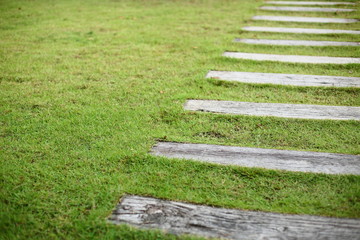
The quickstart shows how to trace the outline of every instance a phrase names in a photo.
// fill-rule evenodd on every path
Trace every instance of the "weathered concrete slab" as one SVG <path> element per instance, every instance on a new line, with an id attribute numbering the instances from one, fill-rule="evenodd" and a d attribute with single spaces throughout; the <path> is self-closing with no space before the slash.
<path id="1" fill-rule="evenodd" d="M 360 175 L 360 156 L 340 154 L 313 152 L 295 151 L 257 148 L 227 146 L 204 144 L 176 143 L 172 142 L 160 142 L 152 148 L 151 154 L 157 156 L 193 160 L 224 165 L 233 165 L 245 167 L 253 167 L 277 170 L 283 170 L 299 172 L 323 173 L 328 174 L 347 174 Z"/>
<path id="2" fill-rule="evenodd" d="M 260 39 L 238 39 L 238 38 L 233 41 L 238 42 L 250 44 L 271 45 L 295 46 L 360 46 L 360 42 L 348 42 L 328 41 L 315 41 L 295 40 L 280 40 Z"/>
<path id="3" fill-rule="evenodd" d="M 357 19 L 353 19 L 333 18 L 328 18 L 308 17 L 300 17 L 280 16 L 255 16 L 251 18 L 253 19 L 251 20 L 273 21 L 288 22 L 300 22 L 319 23 L 352 23 L 360 21 Z"/>
<path id="4" fill-rule="evenodd" d="M 354 30 L 348 30 L 328 29 L 318 29 L 298 28 L 289 28 L 269 27 L 263 27 L 250 26 L 246 27 L 241 28 L 246 31 L 265 32 L 289 33 L 293 33 L 312 34 L 360 34 L 360 31 Z"/>
<path id="5" fill-rule="evenodd" d="M 301 12 L 352 12 L 356 10 L 354 9 L 334 8 L 327 8 L 309 7 L 287 7 L 269 6 L 263 6 L 259 8 L 260 10 L 275 11 L 282 11 Z"/>
<path id="6" fill-rule="evenodd" d="M 116 207 L 109 219 L 109 221 L 115 224 L 129 224 L 135 227 L 146 229 L 158 229 L 175 235 L 186 234 L 217 238 L 240 240 L 264 240 L 268 239 L 295 240 L 310 240 L 319 239 L 336 240 L 340 239 L 347 240 L 360 240 L 360 220 L 356 219 L 343 219 L 304 215 L 299 215 L 281 214 L 265 212 L 218 208 L 208 206 L 191 204 L 179 202 L 163 200 L 148 197 L 134 196 L 124 196 Z"/>
<path id="7" fill-rule="evenodd" d="M 265 54 L 254 53 L 232 52 L 223 52 L 223 56 L 232 58 L 243 59 L 253 60 L 260 61 L 273 61 L 293 63 L 303 63 L 326 64 L 349 64 L 353 63 L 358 64 L 360 63 L 360 58 L 333 57 L 317 56 L 292 55 L 287 55 Z"/>
<path id="8" fill-rule="evenodd" d="M 303 1 L 267 1 L 264 3 L 279 5 L 317 5 L 321 6 L 332 5 L 355 5 L 355 3 L 349 2 L 323 2 Z"/>
<path id="9" fill-rule="evenodd" d="M 360 107 L 334 106 L 317 105 L 297 104 L 267 103 L 240 102 L 232 101 L 201 100 L 188 100 L 184 106 L 184 110 L 197 111 L 230 114 L 240 115 L 263 116 L 269 116 L 289 118 L 314 119 L 348 120 L 360 120 Z"/>
<path id="10" fill-rule="evenodd" d="M 275 84 L 281 85 L 304 86 L 310 86 L 333 87 L 360 87 L 360 77 L 351 77 L 331 76 L 309 75 L 285 74 L 265 73 L 243 72 L 214 71 L 209 71 L 205 78 L 212 78 L 221 80 L 242 82 L 247 83 Z"/>

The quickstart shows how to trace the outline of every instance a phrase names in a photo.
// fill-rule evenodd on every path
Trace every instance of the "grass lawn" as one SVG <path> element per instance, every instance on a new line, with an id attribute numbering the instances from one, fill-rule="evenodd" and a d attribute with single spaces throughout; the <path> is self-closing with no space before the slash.
<path id="1" fill-rule="evenodd" d="M 0 239 L 179 239 L 156 231 L 144 231 L 125 226 L 116 226 L 106 223 L 106 219 L 121 197 L 126 193 L 231 208 L 338 217 L 360 218 L 360 177 L 285 172 L 216 165 L 150 156 L 147 151 L 159 140 L 340 153 L 360 155 L 360 121 L 336 121 L 285 119 L 270 117 L 237 116 L 188 112 L 181 109 L 186 99 L 212 99 L 242 101 L 354 106 L 360 106 L 360 88 L 325 88 L 258 85 L 204 79 L 208 70 L 219 70 L 344 76 L 360 77 L 360 65 L 300 64 L 227 59 L 220 56 L 224 50 L 263 53 L 355 57 L 360 57 L 359 47 L 294 47 L 250 45 L 232 42 L 234 38 L 251 38 L 360 41 L 359 35 L 310 35 L 242 32 L 241 26 L 269 26 L 347 29 L 360 30 L 360 24 L 325 24 L 256 22 L 249 19 L 255 15 L 276 15 L 277 13 L 256 10 L 262 1 L 240 0 L 56 0 L 0 0 L 0 149 L 1 153 L 0 178 Z M 292 13 L 297 16 L 360 18 L 359 11 L 353 13 Z M 291 15 L 282 11 L 281 15 Z"/>

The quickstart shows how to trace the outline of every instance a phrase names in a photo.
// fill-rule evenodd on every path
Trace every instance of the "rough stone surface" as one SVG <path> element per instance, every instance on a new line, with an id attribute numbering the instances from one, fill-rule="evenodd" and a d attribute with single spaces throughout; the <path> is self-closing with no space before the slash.
<path id="1" fill-rule="evenodd" d="M 309 7 L 285 7 L 267 6 L 263 6 L 259 8 L 260 10 L 279 11 L 283 11 L 302 12 L 352 12 L 356 10 L 354 9 L 334 8 L 327 8 Z"/>
<path id="2" fill-rule="evenodd" d="M 314 119 L 350 120 L 360 120 L 360 107 L 334 106 L 315 105 L 299 104 L 264 103 L 243 102 L 229 101 L 203 100 L 188 100 L 184 106 L 185 110 L 209 112 L 240 115 L 263 116 L 269 116 L 291 118 Z"/>
<path id="3" fill-rule="evenodd" d="M 288 33 L 292 33 L 313 34 L 360 34 L 360 31 L 354 30 L 347 30 L 327 29 L 318 29 L 298 28 L 289 28 L 269 27 L 263 27 L 249 26 L 247 27 L 243 27 L 242 29 L 246 31 L 265 32 L 269 32 Z"/>
<path id="4" fill-rule="evenodd" d="M 279 214 L 275 213 L 220 208 L 216 208 L 208 206 L 198 205 L 138 196 L 125 196 L 117 206 L 113 213 L 109 218 L 109 221 L 115 224 L 129 224 L 138 228 L 153 229 L 159 229 L 166 232 L 179 235 L 184 234 L 198 235 L 204 237 L 213 237 L 225 239 L 242 240 L 267 240 L 271 239 L 292 240 L 308 240 L 321 239 L 334 240 L 343 239 L 360 240 L 360 220 L 356 219 L 343 219 L 304 215 Z"/>
<path id="5" fill-rule="evenodd" d="M 259 39 L 236 39 L 233 41 L 238 42 L 250 44 L 273 45 L 277 45 L 296 46 L 360 46 L 360 42 L 349 42 L 329 41 L 315 41 L 295 40 L 279 40 Z"/>
<path id="6" fill-rule="evenodd" d="M 360 77 L 351 77 L 331 76 L 309 75 L 285 74 L 264 73 L 244 72 L 213 71 L 209 71 L 205 78 L 212 78 L 221 80 L 242 82 L 249 83 L 276 84 L 282 85 L 305 86 L 337 87 L 360 87 Z"/>
<path id="7" fill-rule="evenodd" d="M 300 22 L 319 23 L 352 23 L 357 22 L 360 20 L 354 19 L 332 18 L 328 18 L 308 17 L 299 17 L 281 16 L 256 16 L 252 17 L 252 20 L 273 21 L 290 22 Z"/>
<path id="8" fill-rule="evenodd" d="M 292 55 L 285 55 L 265 54 L 253 53 L 233 52 L 224 52 L 223 56 L 232 58 L 243 59 L 253 60 L 260 61 L 274 61 L 294 63 L 304 63 L 327 64 L 349 64 L 353 63 L 358 64 L 360 63 L 360 58 L 354 58 L 336 57 L 314 56 Z"/>
<path id="9" fill-rule="evenodd" d="M 355 5 L 355 3 L 347 2 L 321 2 L 303 1 L 266 1 L 265 3 L 271 4 L 282 5 L 318 5 L 322 6 L 329 5 Z"/>
<path id="10" fill-rule="evenodd" d="M 268 149 L 241 147 L 201 144 L 180 143 L 168 142 L 160 142 L 154 146 L 151 152 L 153 155 L 171 158 L 176 158 L 192 160 L 196 160 L 204 162 L 226 165 L 235 165 L 245 167 L 255 167 L 268 169 L 283 170 L 301 172 L 323 173 L 330 174 L 349 174 L 360 175 L 360 156 L 340 154 L 313 152 Z"/>

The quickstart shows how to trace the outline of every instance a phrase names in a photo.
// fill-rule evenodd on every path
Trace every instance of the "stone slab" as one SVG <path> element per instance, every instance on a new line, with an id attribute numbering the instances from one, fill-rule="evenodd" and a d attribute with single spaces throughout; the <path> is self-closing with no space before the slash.
<path id="1" fill-rule="evenodd" d="M 211 78 L 228 81 L 234 81 L 248 83 L 271 84 L 285 85 L 300 86 L 306 86 L 329 87 L 360 87 L 360 77 L 351 77 L 331 76 L 309 75 L 287 74 L 264 73 L 246 72 L 239 72 L 217 71 L 209 71 L 205 78 Z"/>
<path id="2" fill-rule="evenodd" d="M 128 195 L 123 197 L 109 218 L 109 222 L 116 224 L 128 224 L 135 227 L 145 229 L 156 229 L 164 231 L 168 233 L 179 235 L 185 234 L 196 235 L 204 237 L 239 240 L 264 240 L 268 239 L 295 240 L 310 240 L 319 239 L 336 240 L 341 239 L 348 240 L 360 240 L 360 220 L 356 219 L 345 219 L 324 217 L 305 215 L 294 215 L 255 211 L 218 208 L 208 206 L 163 200 L 154 198 Z"/>
<path id="3" fill-rule="evenodd" d="M 349 2 L 323 2 L 305 1 L 267 1 L 264 3 L 279 5 L 317 5 L 322 6 L 339 5 L 355 5 L 355 3 Z"/>
<path id="4" fill-rule="evenodd" d="M 234 165 L 244 167 L 253 167 L 277 170 L 283 170 L 299 172 L 324 173 L 327 174 L 347 174 L 360 175 L 360 156 L 352 155 L 315 152 L 296 151 L 269 149 L 241 147 L 203 144 L 180 143 L 168 142 L 158 142 L 152 149 L 151 154 L 157 156 L 161 156 L 169 158 L 175 158 L 191 160 L 195 160 L 203 162 L 225 165 Z"/>
<path id="5" fill-rule="evenodd" d="M 329 41 L 315 41 L 295 40 L 280 40 L 260 39 L 240 39 L 238 38 L 233 41 L 238 42 L 250 44 L 271 45 L 295 46 L 360 46 L 360 42 L 349 42 Z"/>
<path id="6" fill-rule="evenodd" d="M 309 7 L 287 7 L 269 6 L 263 6 L 259 8 L 260 10 L 275 11 L 282 11 L 301 12 L 352 12 L 356 10 L 354 9 L 334 8 L 327 8 Z"/>
<path id="7" fill-rule="evenodd" d="M 291 33 L 312 34 L 360 34 L 360 31 L 356 30 L 352 30 L 324 29 L 319 29 L 299 28 L 289 28 L 269 27 L 264 27 L 249 26 L 241 28 L 246 31 L 263 32 L 268 32 L 287 33 Z"/>
<path id="8" fill-rule="evenodd" d="M 353 19 L 333 18 L 328 18 L 308 17 L 300 17 L 280 16 L 267 16 L 264 15 L 260 16 L 256 16 L 252 17 L 252 20 L 271 21 L 290 22 L 299 22 L 318 23 L 354 23 L 360 21 L 357 19 Z"/>
<path id="9" fill-rule="evenodd" d="M 319 56 L 315 56 L 293 55 L 287 55 L 265 54 L 254 53 L 232 52 L 223 52 L 223 56 L 231 58 L 244 59 L 259 61 L 273 61 L 293 63 L 303 63 L 326 64 L 360 64 L 360 58 L 333 57 Z"/>
<path id="10" fill-rule="evenodd" d="M 266 103 L 243 102 L 229 101 L 203 100 L 188 100 L 184 106 L 184 110 L 208 112 L 239 115 L 262 116 L 268 116 L 289 118 L 312 119 L 344 120 L 360 120 L 360 107 L 336 106 L 317 105 L 299 104 Z"/>

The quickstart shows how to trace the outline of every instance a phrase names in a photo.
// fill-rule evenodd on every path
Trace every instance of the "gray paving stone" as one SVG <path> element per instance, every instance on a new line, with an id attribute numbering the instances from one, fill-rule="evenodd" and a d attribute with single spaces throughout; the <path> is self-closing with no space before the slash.
<path id="1" fill-rule="evenodd" d="M 183 107 L 186 110 L 229 114 L 239 115 L 260 116 L 268 116 L 288 118 L 312 119 L 345 120 L 360 120 L 360 107 L 336 106 L 315 105 L 301 104 L 264 103 L 245 102 L 227 101 L 205 100 L 188 100 Z"/>
<path id="2" fill-rule="evenodd" d="M 269 32 L 288 33 L 292 33 L 313 34 L 360 34 L 360 31 L 356 30 L 352 30 L 324 29 L 319 29 L 299 28 L 289 28 L 269 27 L 264 27 L 249 26 L 241 28 L 246 31 L 265 32 Z"/>
<path id="3" fill-rule="evenodd" d="M 259 39 L 236 39 L 233 41 L 238 42 L 250 44 L 271 45 L 276 45 L 297 46 L 360 46 L 360 42 L 348 42 L 328 41 L 315 41 L 295 40 L 279 40 Z"/>
<path id="4" fill-rule="evenodd" d="M 327 8 L 309 7 L 286 7 L 268 6 L 263 6 L 259 8 L 260 10 L 275 11 L 282 11 L 301 12 L 352 12 L 356 10 L 354 9 L 334 8 Z"/>
<path id="5" fill-rule="evenodd" d="M 347 174 L 360 175 L 360 156 L 343 154 L 339 154 L 315 152 L 295 151 L 271 149 L 254 148 L 203 144 L 182 143 L 166 142 L 159 142 L 151 149 L 151 154 L 157 156 L 161 156 L 169 158 L 175 158 L 199 161 L 224 165 L 233 165 L 245 167 L 253 167 L 277 170 L 283 170 L 299 172 L 323 173 L 328 174 Z"/>
<path id="6" fill-rule="evenodd" d="M 301 86 L 336 87 L 360 87 L 360 77 L 351 77 L 331 76 L 309 75 L 287 74 L 264 73 L 244 72 L 213 71 L 209 71 L 205 78 L 212 78 L 222 80 L 231 81 L 235 81 L 247 83 L 275 84 L 284 85 Z"/>
<path id="7" fill-rule="evenodd" d="M 243 59 L 253 60 L 260 61 L 276 61 L 280 62 L 299 63 L 303 63 L 326 64 L 349 64 L 353 63 L 358 64 L 360 63 L 360 58 L 356 58 L 334 57 L 313 56 L 293 55 L 287 55 L 265 54 L 253 53 L 231 52 L 223 52 L 223 56 L 232 58 Z"/>
<path id="8" fill-rule="evenodd" d="M 305 215 L 294 215 L 255 211 L 242 210 L 219 208 L 195 204 L 163 200 L 154 198 L 128 195 L 122 198 L 120 202 L 109 218 L 109 222 L 116 224 L 129 224 L 137 228 L 150 229 L 158 229 L 169 233 L 178 235 L 185 234 L 196 235 L 204 237 L 215 238 L 239 240 L 265 240 L 269 239 L 290 240 L 310 240 L 319 239 L 336 240 L 340 239 L 349 240 L 360 240 L 360 219 L 345 219 L 324 217 Z"/>
<path id="9" fill-rule="evenodd" d="M 299 22 L 318 23 L 352 23 L 360 21 L 357 19 L 353 19 L 333 18 L 328 18 L 308 17 L 300 17 L 280 16 L 268 16 L 262 15 L 264 16 L 256 16 L 252 17 L 252 20 L 272 21 L 291 22 Z"/>
<path id="10" fill-rule="evenodd" d="M 304 1 L 266 1 L 265 3 L 271 4 L 282 5 L 318 5 L 322 6 L 331 5 L 355 5 L 355 3 L 349 2 L 322 2 Z"/>

